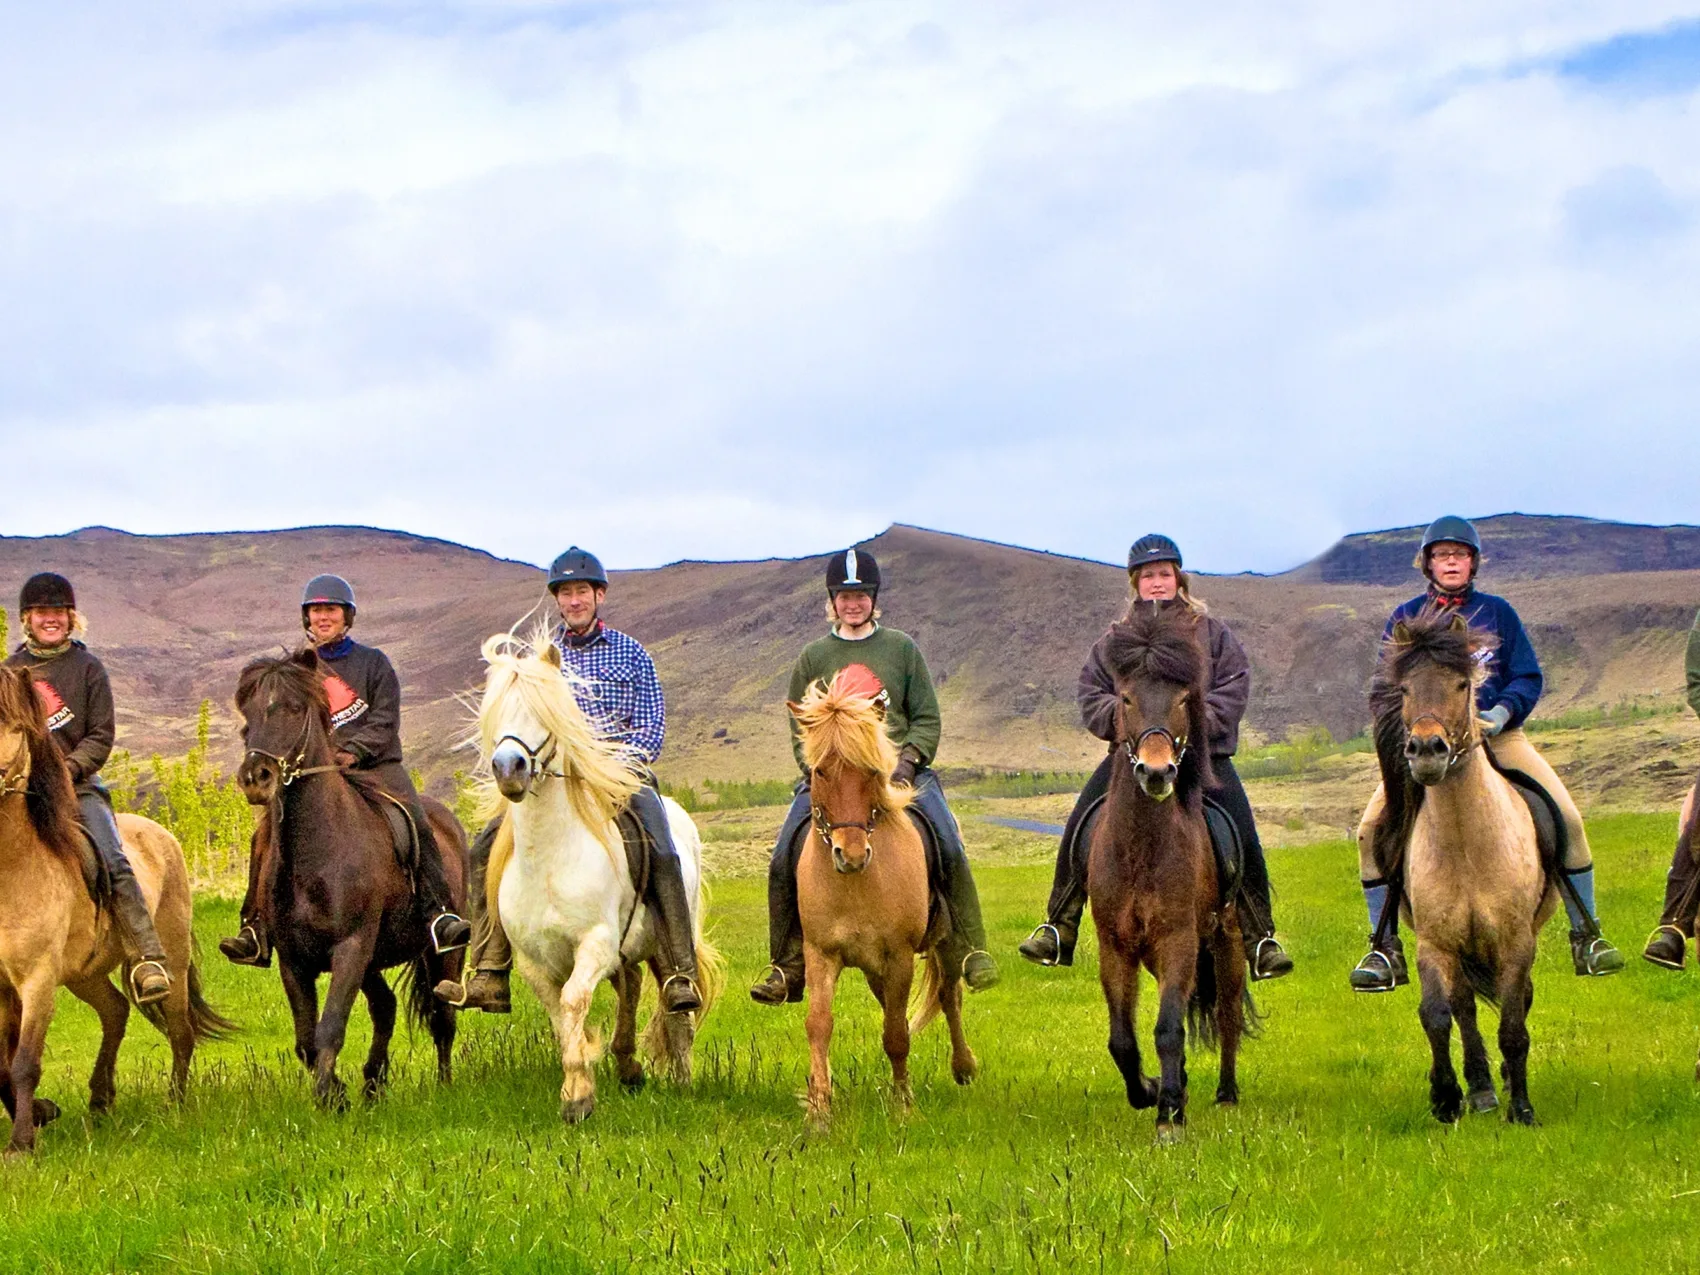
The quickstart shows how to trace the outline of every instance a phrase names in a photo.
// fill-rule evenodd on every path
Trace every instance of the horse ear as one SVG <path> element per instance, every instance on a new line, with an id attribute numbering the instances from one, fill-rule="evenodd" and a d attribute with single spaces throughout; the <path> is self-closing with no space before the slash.
<path id="1" fill-rule="evenodd" d="M 1463 633 L 1468 631 L 1469 625 L 1465 617 L 1461 614 L 1455 613 L 1450 623 L 1449 630 L 1455 633 Z"/>
<path id="2" fill-rule="evenodd" d="M 797 701 L 786 700 L 786 705 L 788 712 L 795 718 L 799 718 L 803 710 L 803 705 Z"/>
<path id="3" fill-rule="evenodd" d="M 295 652 L 290 658 L 292 662 L 306 669 L 317 670 L 319 663 L 319 658 L 315 649 L 311 647 L 303 647 Z"/>
<path id="4" fill-rule="evenodd" d="M 557 669 L 562 668 L 562 658 L 560 650 L 553 642 L 547 642 L 540 654 L 544 662 Z"/>
<path id="5" fill-rule="evenodd" d="M 1393 625 L 1392 637 L 1395 642 L 1401 644 L 1408 644 L 1411 640 L 1411 631 L 1409 625 L 1401 619 Z"/>

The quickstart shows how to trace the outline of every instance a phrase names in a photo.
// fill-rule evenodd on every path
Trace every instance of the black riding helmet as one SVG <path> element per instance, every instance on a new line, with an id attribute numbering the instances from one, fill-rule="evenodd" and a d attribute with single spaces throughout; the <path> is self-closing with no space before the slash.
<path id="1" fill-rule="evenodd" d="M 863 591 L 872 596 L 877 595 L 881 582 L 880 570 L 874 556 L 865 549 L 850 548 L 843 553 L 834 555 L 827 564 L 826 583 L 829 596 L 844 591 Z"/>
<path id="2" fill-rule="evenodd" d="M 572 546 L 556 558 L 551 565 L 547 589 L 552 595 L 564 584 L 576 581 L 583 581 L 605 589 L 608 585 L 607 573 L 596 556 L 576 546 Z"/>
<path id="3" fill-rule="evenodd" d="M 1415 564 L 1424 574 L 1428 575 L 1430 550 L 1437 544 L 1446 542 L 1463 544 L 1472 551 L 1472 577 L 1480 564 L 1482 549 L 1481 539 L 1477 528 L 1467 519 L 1454 515 L 1445 515 L 1432 522 L 1425 532 Z"/>
<path id="4" fill-rule="evenodd" d="M 311 579 L 304 588 L 301 604 L 301 610 L 303 627 L 307 627 L 308 608 L 312 605 L 340 605 L 344 610 L 346 624 L 351 628 L 357 611 L 355 595 L 351 585 L 342 577 L 332 574 L 322 574 Z"/>
<path id="5" fill-rule="evenodd" d="M 1172 562 L 1178 572 L 1183 566 L 1182 554 L 1176 542 L 1164 535 L 1153 533 L 1141 537 L 1131 546 L 1128 559 L 1128 570 L 1130 574 L 1145 565 L 1158 562 Z"/>
<path id="6" fill-rule="evenodd" d="M 48 571 L 31 576 L 24 584 L 20 593 L 19 608 L 20 614 L 34 608 L 48 608 L 61 607 L 72 610 L 76 609 L 75 595 L 70 581 L 64 576 Z"/>

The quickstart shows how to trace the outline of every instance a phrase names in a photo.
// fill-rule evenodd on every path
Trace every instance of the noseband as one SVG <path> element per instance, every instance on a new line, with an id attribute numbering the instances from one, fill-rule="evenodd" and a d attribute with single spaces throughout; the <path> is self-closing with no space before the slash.
<path id="1" fill-rule="evenodd" d="M 876 826 L 880 812 L 878 806 L 872 807 L 867 822 L 832 822 L 823 806 L 813 805 L 811 815 L 814 828 L 828 849 L 832 849 L 832 832 L 843 829 L 859 829 L 863 832 L 867 842 L 867 855 L 870 862 L 873 854 L 872 836 Z"/>
<path id="2" fill-rule="evenodd" d="M 341 767 L 335 764 L 307 767 L 303 766 L 313 717 L 310 713 L 305 716 L 301 735 L 291 756 L 279 756 L 258 748 L 249 747 L 245 758 L 257 758 L 274 763 L 278 768 L 278 779 L 281 787 L 286 788 L 298 779 L 306 776 L 340 771 Z"/>
<path id="3" fill-rule="evenodd" d="M 527 763 L 527 789 L 531 789 L 540 778 L 567 778 L 563 770 L 549 770 L 549 766 L 555 759 L 559 750 L 558 741 L 551 735 L 548 742 L 548 752 L 541 755 L 522 739 L 512 734 L 506 734 L 498 738 L 491 751 L 492 755 L 505 744 L 511 742 L 525 755 Z"/>
<path id="4" fill-rule="evenodd" d="M 1178 769 L 1187 752 L 1188 741 L 1186 736 L 1177 736 L 1165 728 L 1158 726 L 1149 728 L 1139 734 L 1135 740 L 1123 740 L 1123 746 L 1130 763 L 1137 768 L 1140 764 L 1137 754 L 1147 738 L 1158 737 L 1168 740 L 1174 755 L 1174 763 Z"/>
<path id="5" fill-rule="evenodd" d="M 1406 729 L 1407 747 L 1411 741 L 1411 728 L 1424 721 L 1431 721 L 1439 728 L 1447 749 L 1447 757 L 1444 774 L 1449 777 L 1454 771 L 1465 763 L 1479 741 L 1473 735 L 1461 750 L 1454 745 L 1452 733 L 1444 722 L 1435 713 L 1425 713 L 1418 716 Z"/>
<path id="6" fill-rule="evenodd" d="M 0 773 L 0 799 L 27 793 L 30 778 L 29 769 L 30 754 L 28 748 L 22 748 L 14 764 L 21 762 L 19 773 L 13 774 L 10 769 Z"/>

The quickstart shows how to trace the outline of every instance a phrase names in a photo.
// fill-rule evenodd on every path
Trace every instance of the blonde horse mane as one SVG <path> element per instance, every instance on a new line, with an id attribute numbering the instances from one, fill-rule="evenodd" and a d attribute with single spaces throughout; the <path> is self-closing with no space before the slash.
<path id="1" fill-rule="evenodd" d="M 823 678 L 814 682 L 800 702 L 787 704 L 800 730 L 805 764 L 813 771 L 823 769 L 833 762 L 879 777 L 879 788 L 874 799 L 877 808 L 886 813 L 901 811 L 913 801 L 913 790 L 894 787 L 888 779 L 898 762 L 898 751 L 886 732 L 883 708 L 864 692 L 853 688 L 842 669 L 829 684 Z"/>

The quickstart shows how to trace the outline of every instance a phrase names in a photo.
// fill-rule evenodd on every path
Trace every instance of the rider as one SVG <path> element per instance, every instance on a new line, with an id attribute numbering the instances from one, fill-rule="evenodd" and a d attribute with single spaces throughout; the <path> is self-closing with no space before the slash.
<path id="1" fill-rule="evenodd" d="M 113 909 L 130 962 L 130 992 L 136 1004 L 143 1005 L 165 999 L 171 988 L 165 955 L 149 911 L 124 850 L 108 792 L 98 777 L 115 740 L 115 711 L 109 678 L 100 660 L 85 646 L 86 622 L 77 609 L 72 585 L 63 575 L 41 572 L 25 582 L 18 602 L 26 639 L 4 663 L 29 671 L 53 738 L 68 766 L 77 797 L 79 820 L 110 880 Z"/>
<path id="2" fill-rule="evenodd" d="M 1238 901 L 1249 973 L 1254 980 L 1275 979 L 1292 971 L 1293 963 L 1274 936 L 1270 884 L 1263 850 L 1250 803 L 1232 762 L 1250 689 L 1250 665 L 1242 644 L 1222 621 L 1207 614 L 1204 604 L 1192 596 L 1178 546 L 1168 537 L 1152 533 L 1133 543 L 1128 563 L 1133 601 L 1163 601 L 1179 598 L 1202 618 L 1210 672 L 1206 703 L 1211 764 L 1216 784 L 1204 794 L 1228 816 L 1240 836 L 1243 854 L 1242 881 Z M 1090 847 L 1081 833 L 1085 819 L 1108 791 L 1115 745 L 1116 690 L 1102 655 L 1105 639 L 1099 639 L 1081 672 L 1077 698 L 1087 730 L 1110 743 L 1110 751 L 1087 782 L 1070 815 L 1059 848 L 1046 920 L 1018 948 L 1024 958 L 1044 966 L 1071 965 L 1086 901 L 1086 862 Z"/>
<path id="3" fill-rule="evenodd" d="M 1700 846 L 1683 846 L 1680 835 L 1693 816 L 1700 787 L 1698 782 L 1686 795 L 1681 811 L 1678 843 L 1667 878 L 1665 901 L 1659 925 L 1650 938 L 1643 952 L 1644 958 L 1652 963 L 1674 969 L 1681 969 L 1685 963 L 1688 938 L 1692 937 L 1696 910 L 1696 891 L 1700 889 L 1700 862 L 1694 857 Z M 1700 613 L 1689 634 L 1686 652 L 1687 703 L 1700 715 Z"/>
<path id="4" fill-rule="evenodd" d="M 831 633 L 807 645 L 793 667 L 787 699 L 800 701 L 811 685 L 857 663 L 870 670 L 884 689 L 886 730 L 900 753 L 891 781 L 913 787 L 914 803 L 933 831 L 938 851 L 938 885 L 951 912 L 953 924 L 948 960 L 959 961 L 965 983 L 975 992 L 994 985 L 1000 976 L 987 947 L 979 902 L 961 834 L 930 764 L 940 741 L 941 717 L 929 670 L 914 641 L 905 633 L 880 626 L 875 605 L 882 578 L 873 554 L 855 547 L 830 558 L 826 575 Z M 749 994 L 759 1003 L 774 1005 L 801 1000 L 804 989 L 803 939 L 798 911 L 796 869 L 801 842 L 799 835 L 811 818 L 811 801 L 800 733 L 792 720 L 793 752 L 803 773 L 774 849 L 769 870 L 770 968 Z"/>
<path id="5" fill-rule="evenodd" d="M 1543 679 L 1537 655 L 1515 610 L 1505 599 L 1476 590 L 1474 582 L 1481 563 L 1481 539 L 1475 526 L 1461 517 L 1443 516 L 1428 527 L 1414 564 L 1429 579 L 1428 590 L 1395 609 L 1384 630 L 1384 641 L 1397 623 L 1431 606 L 1458 611 L 1472 627 L 1493 634 L 1498 642 L 1485 658 L 1486 674 L 1475 696 L 1484 745 L 1497 765 L 1529 775 L 1557 805 L 1566 831 L 1567 846 L 1562 871 L 1570 886 L 1559 891 L 1570 919 L 1573 966 L 1577 976 L 1605 976 L 1623 969 L 1623 955 L 1600 935 L 1594 904 L 1593 861 L 1581 815 L 1559 777 L 1533 746 L 1522 727 L 1542 693 Z M 1372 948 L 1349 975 L 1352 988 L 1361 992 L 1386 992 L 1410 981 L 1394 913 L 1383 945 L 1374 942 L 1393 881 L 1382 876 L 1372 852 L 1373 833 L 1384 808 L 1384 793 L 1379 783 L 1358 829 L 1360 875 L 1370 921 Z"/>
<path id="6" fill-rule="evenodd" d="M 598 615 L 609 585 L 606 571 L 595 556 L 574 545 L 554 560 L 547 583 L 562 620 L 551 635 L 562 656 L 563 672 L 576 675 L 574 690 L 580 706 L 605 737 L 622 743 L 639 765 L 644 783 L 631 799 L 629 807 L 651 848 L 646 904 L 659 935 L 662 1008 L 669 1013 L 689 1012 L 701 1008 L 692 914 L 667 814 L 650 768 L 662 752 L 666 727 L 664 698 L 651 656 L 637 640 L 607 625 Z M 473 976 L 462 984 L 444 979 L 434 993 L 448 1004 L 495 1013 L 510 1013 L 511 947 L 498 915 L 490 914 L 488 932 L 472 953 Z M 470 896 L 474 917 L 485 916 L 486 869 L 502 815 L 489 822 L 471 847 Z"/>
<path id="7" fill-rule="evenodd" d="M 464 948 L 472 936 L 469 924 L 454 911 L 440 851 L 423 805 L 404 763 L 400 735 L 400 683 L 390 660 L 381 650 L 355 642 L 349 633 L 358 610 L 350 583 L 337 575 L 320 575 L 307 582 L 301 601 L 302 624 L 319 657 L 330 709 L 336 762 L 346 770 L 361 772 L 405 806 L 417 833 L 416 891 L 434 950 L 441 953 Z M 236 937 L 220 940 L 219 948 L 234 964 L 269 965 L 272 944 L 258 905 L 261 849 L 270 843 L 261 820 L 251 853 L 249 890 L 242 907 L 242 925 Z"/>

